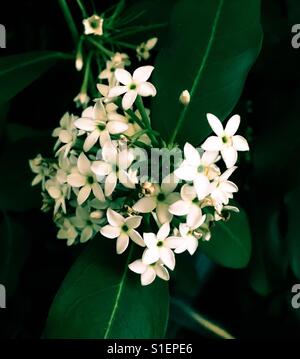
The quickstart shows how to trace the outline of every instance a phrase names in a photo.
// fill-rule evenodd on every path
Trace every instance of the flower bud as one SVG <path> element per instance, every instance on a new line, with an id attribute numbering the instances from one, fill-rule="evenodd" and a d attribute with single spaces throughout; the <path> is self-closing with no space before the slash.
<path id="1" fill-rule="evenodd" d="M 81 71 L 83 67 L 83 59 L 81 53 L 78 53 L 76 57 L 75 66 L 77 71 Z"/>
<path id="2" fill-rule="evenodd" d="M 188 90 L 184 90 L 184 92 L 183 90 L 179 98 L 180 103 L 181 103 L 185 106 L 187 106 L 189 104 L 190 100 L 190 94 Z"/>
<path id="3" fill-rule="evenodd" d="M 97 210 L 90 213 L 90 218 L 95 220 L 96 219 L 101 219 L 103 216 L 103 211 Z"/>

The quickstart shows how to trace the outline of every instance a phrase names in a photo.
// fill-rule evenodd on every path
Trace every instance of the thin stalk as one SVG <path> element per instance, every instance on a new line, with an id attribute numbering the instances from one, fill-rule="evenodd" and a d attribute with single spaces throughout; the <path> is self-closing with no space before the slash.
<path id="1" fill-rule="evenodd" d="M 77 3 L 82 13 L 82 15 L 84 19 L 88 17 L 87 11 L 86 10 L 81 0 L 77 0 Z"/>
<path id="2" fill-rule="evenodd" d="M 88 36 L 86 37 L 88 41 L 101 51 L 110 58 L 114 55 L 113 52 L 112 52 L 108 50 L 99 42 L 98 42 L 90 37 Z"/>
<path id="3" fill-rule="evenodd" d="M 78 32 L 76 27 L 75 22 L 71 13 L 68 5 L 66 0 L 58 0 L 60 6 L 64 16 L 66 22 L 68 26 L 74 43 L 77 44 L 78 36 Z"/>
<path id="4" fill-rule="evenodd" d="M 88 86 L 91 69 L 91 61 L 93 54 L 93 52 L 90 52 L 88 55 L 87 60 L 85 66 L 85 70 L 84 77 L 81 89 L 82 94 L 83 93 L 87 93 Z"/>
<path id="5" fill-rule="evenodd" d="M 136 48 L 137 46 L 126 42 L 120 41 L 115 40 L 111 39 L 108 38 L 107 41 L 112 43 L 118 46 L 119 46 L 131 49 L 136 50 Z"/>
<path id="6" fill-rule="evenodd" d="M 167 26 L 166 22 L 165 24 L 157 24 L 145 26 L 140 26 L 131 30 L 126 31 L 122 31 L 118 34 L 114 35 L 112 35 L 112 39 L 116 39 L 142 32 L 148 30 L 165 27 Z"/>

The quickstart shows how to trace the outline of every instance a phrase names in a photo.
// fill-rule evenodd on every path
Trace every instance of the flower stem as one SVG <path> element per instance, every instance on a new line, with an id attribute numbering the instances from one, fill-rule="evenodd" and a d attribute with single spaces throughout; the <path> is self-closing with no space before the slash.
<path id="1" fill-rule="evenodd" d="M 58 0 L 59 4 L 64 15 L 65 20 L 68 26 L 74 43 L 76 44 L 77 42 L 78 37 L 78 33 L 73 17 L 71 13 L 68 5 L 66 0 Z"/>
<path id="2" fill-rule="evenodd" d="M 88 17 L 87 11 L 86 10 L 81 0 L 77 0 L 77 3 L 82 13 L 82 15 L 84 19 Z"/>
<path id="3" fill-rule="evenodd" d="M 88 86 L 90 74 L 91 66 L 90 67 L 92 56 L 93 56 L 93 52 L 90 52 L 88 55 L 87 60 L 85 66 L 85 70 L 84 77 L 81 89 L 81 92 L 86 93 L 87 93 Z"/>
<path id="4" fill-rule="evenodd" d="M 105 48 L 101 43 L 96 41 L 89 36 L 86 37 L 89 42 L 101 51 L 110 58 L 114 55 L 113 52 L 110 51 Z"/>

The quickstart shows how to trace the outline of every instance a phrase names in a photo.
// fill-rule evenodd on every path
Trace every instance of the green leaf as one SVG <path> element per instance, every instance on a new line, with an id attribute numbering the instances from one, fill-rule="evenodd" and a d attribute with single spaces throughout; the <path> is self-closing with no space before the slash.
<path id="1" fill-rule="evenodd" d="M 43 52 L 31 52 L 17 55 L 13 55 L 0 58 L 0 104 L 5 102 L 12 98 L 30 84 L 37 79 L 60 59 L 65 58 L 64 54 L 57 52 L 41 51 Z"/>
<path id="2" fill-rule="evenodd" d="M 248 265 L 251 253 L 251 235 L 247 217 L 245 212 L 240 209 L 240 213 L 233 213 L 228 221 L 225 222 L 221 221 L 216 222 L 216 226 L 212 228 L 212 236 L 210 240 L 201 242 L 200 248 L 210 259 L 223 266 L 233 268 L 242 268 Z"/>
<path id="3" fill-rule="evenodd" d="M 42 199 L 39 186 L 31 187 L 31 183 L 35 175 L 31 171 L 29 165 L 29 159 L 35 158 L 38 153 L 45 155 L 49 152 L 49 148 L 52 148 L 50 136 L 46 135 L 42 136 L 38 135 L 21 139 L 13 143 L 8 144 L 0 155 L 0 165 L 1 169 L 0 184 L 0 209 L 5 210 L 18 211 L 22 211 L 35 208 L 40 208 L 42 204 Z"/>
<path id="4" fill-rule="evenodd" d="M 168 317 L 169 303 L 168 284 L 159 279 L 149 286 L 143 288 L 139 281 L 139 277 L 128 269 L 128 264 L 135 260 L 138 256 L 132 254 L 134 248 L 128 249 L 126 253 L 120 256 L 115 254 L 115 241 L 107 239 L 97 238 L 91 242 L 74 264 L 64 281 L 55 298 L 49 314 L 45 332 L 45 338 L 89 338 L 98 339 L 102 338 L 113 339 L 127 338 L 131 339 L 160 338 L 164 337 L 165 330 Z"/>
<path id="5" fill-rule="evenodd" d="M 258 55 L 261 47 L 262 35 L 260 20 L 260 0 L 202 0 L 181 0 L 176 3 L 170 22 L 169 33 L 165 46 L 160 52 L 157 58 L 153 75 L 153 82 L 157 88 L 158 95 L 152 101 L 152 121 L 155 129 L 160 130 L 163 136 L 171 142 L 175 140 L 182 144 L 187 141 L 197 145 L 211 132 L 206 119 L 206 113 L 210 112 L 216 114 L 222 121 L 232 111 L 240 96 L 247 74 Z M 181 93 L 185 89 L 189 90 L 191 97 L 190 104 L 186 107 L 180 104 L 178 100 Z"/>

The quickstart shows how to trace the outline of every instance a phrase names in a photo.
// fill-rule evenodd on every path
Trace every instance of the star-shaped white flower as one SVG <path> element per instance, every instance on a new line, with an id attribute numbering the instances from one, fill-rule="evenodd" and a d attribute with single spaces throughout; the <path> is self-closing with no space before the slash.
<path id="1" fill-rule="evenodd" d="M 91 163 L 84 153 L 82 152 L 78 158 L 77 164 L 77 168 L 75 168 L 71 174 L 67 176 L 67 181 L 70 186 L 77 188 L 81 188 L 78 193 L 77 200 L 79 205 L 83 204 L 88 198 L 92 190 L 95 197 L 104 203 L 105 198 L 101 187 L 97 180 L 96 176 L 91 170 Z"/>
<path id="2" fill-rule="evenodd" d="M 194 230 L 201 226 L 204 222 L 206 217 L 205 214 L 198 223 L 193 224 L 195 225 L 190 226 L 186 223 L 181 223 L 179 226 L 179 231 L 181 236 L 178 240 L 178 245 L 175 250 L 176 255 L 177 254 L 182 253 L 187 250 L 192 256 L 195 252 L 198 246 L 198 240 L 194 234 Z"/>
<path id="3" fill-rule="evenodd" d="M 156 90 L 154 86 L 149 82 L 147 82 L 154 68 L 153 66 L 143 66 L 136 69 L 132 76 L 127 70 L 121 69 L 117 69 L 115 72 L 115 78 L 124 86 L 117 86 L 113 88 L 109 91 L 108 97 L 116 97 L 120 95 L 124 94 L 122 101 L 122 106 L 124 110 L 128 110 L 132 106 L 136 99 L 137 95 L 144 96 L 156 96 Z"/>
<path id="4" fill-rule="evenodd" d="M 136 273 L 141 275 L 141 283 L 144 287 L 145 286 L 150 284 L 155 280 L 156 276 L 166 281 L 168 281 L 170 278 L 168 271 L 161 262 L 159 262 L 152 264 L 146 264 L 140 259 L 139 259 L 129 264 L 129 266 L 128 266 L 130 270 Z"/>
<path id="5" fill-rule="evenodd" d="M 218 152 L 204 152 L 201 157 L 199 153 L 190 143 L 186 143 L 184 147 L 184 153 L 185 159 L 182 163 L 179 168 L 175 170 L 175 175 L 179 178 L 186 181 L 191 181 L 193 182 L 199 201 L 206 197 L 209 193 L 210 187 L 210 180 L 220 173 L 218 167 L 214 164 L 218 158 Z"/>
<path id="6" fill-rule="evenodd" d="M 135 203 L 133 207 L 134 211 L 142 213 L 150 213 L 156 209 L 157 218 L 161 224 L 172 221 L 172 215 L 169 211 L 169 206 L 180 198 L 177 192 L 173 192 L 177 186 L 178 182 L 174 174 L 172 174 L 165 177 L 162 182 L 161 186 L 157 184 L 150 184 L 153 189 L 150 195 L 146 195 Z"/>
<path id="7" fill-rule="evenodd" d="M 116 53 L 110 60 L 106 62 L 106 68 L 102 71 L 101 72 L 98 78 L 102 80 L 106 79 L 111 86 L 115 86 L 116 84 L 115 73 L 116 69 L 120 68 L 124 68 L 129 62 L 129 59 L 127 54 L 123 53 Z"/>
<path id="8" fill-rule="evenodd" d="M 104 189 L 106 196 L 110 196 L 113 192 L 117 184 L 118 180 L 127 188 L 135 188 L 135 183 L 131 180 L 132 172 L 130 176 L 128 169 L 132 163 L 134 159 L 133 153 L 129 149 L 124 149 L 120 151 L 116 148 L 112 142 L 106 142 L 103 147 L 102 152 L 103 161 L 96 161 L 92 164 L 91 169 L 97 176 L 105 177 L 106 175 Z"/>
<path id="9" fill-rule="evenodd" d="M 85 35 L 89 35 L 91 34 L 101 36 L 103 35 L 103 25 L 104 19 L 100 17 L 97 15 L 92 15 L 92 16 L 83 20 L 82 22 L 84 26 L 84 31 Z"/>
<path id="10" fill-rule="evenodd" d="M 66 239 L 67 241 L 67 245 L 70 246 L 74 243 L 76 238 L 78 235 L 78 233 L 73 223 L 68 218 L 64 218 L 63 222 L 60 226 L 60 228 L 57 234 L 57 238 L 60 239 Z"/>
<path id="11" fill-rule="evenodd" d="M 102 146 L 108 141 L 110 141 L 110 134 L 119 134 L 124 132 L 128 129 L 128 125 L 124 122 L 123 117 L 116 112 L 117 106 L 111 103 L 104 106 L 101 101 L 97 101 L 94 107 L 89 107 L 82 112 L 82 117 L 75 121 L 75 126 L 80 129 L 89 132 L 87 136 L 84 143 L 83 148 L 85 152 L 89 151 L 95 144 L 99 140 L 100 145 Z"/>
<path id="12" fill-rule="evenodd" d="M 207 151 L 220 151 L 227 168 L 233 167 L 237 160 L 237 151 L 248 151 L 249 147 L 246 139 L 239 135 L 235 135 L 240 123 L 240 115 L 235 115 L 230 118 L 227 123 L 224 130 L 222 123 L 217 117 L 212 114 L 207 114 L 207 118 L 210 126 L 217 136 L 211 136 L 203 143 L 202 148 Z"/>
<path id="13" fill-rule="evenodd" d="M 66 207 L 65 200 L 68 194 L 68 185 L 59 183 L 56 178 L 52 178 L 52 179 L 47 180 L 45 184 L 45 188 L 49 194 L 52 199 L 54 199 L 55 203 L 54 208 L 54 213 L 55 215 L 58 211 L 60 207 L 65 214 L 66 212 Z"/>
<path id="14" fill-rule="evenodd" d="M 77 107 L 81 107 L 85 108 L 86 107 L 90 100 L 90 98 L 85 91 L 81 91 L 78 95 L 77 94 L 73 100 L 75 103 Z"/>
<path id="15" fill-rule="evenodd" d="M 144 241 L 147 247 L 144 252 L 142 258 L 143 263 L 147 264 L 151 264 L 155 263 L 160 260 L 165 265 L 170 269 L 173 270 L 175 266 L 175 255 L 171 248 L 176 248 L 177 244 L 178 244 L 177 237 L 172 236 L 168 237 L 170 232 L 170 227 L 169 223 L 164 223 L 160 228 L 157 234 L 151 233 L 143 233 Z"/>
<path id="16" fill-rule="evenodd" d="M 221 209 L 223 204 L 227 205 L 229 203 L 229 199 L 233 198 L 233 193 L 237 192 L 238 191 L 238 187 L 233 182 L 228 180 L 228 179 L 237 167 L 233 167 L 231 168 L 226 170 L 221 176 L 216 178 L 211 184 L 211 195 L 210 195 L 213 201 L 218 212 L 221 212 Z"/>
<path id="17" fill-rule="evenodd" d="M 196 191 L 194 187 L 187 184 L 182 186 L 180 193 L 181 199 L 177 201 L 170 205 L 169 210 L 173 215 L 182 216 L 187 216 L 186 220 L 188 225 L 191 226 L 197 225 L 203 218 L 201 209 L 200 205 L 201 205 L 200 201 L 198 200 Z"/>
<path id="18" fill-rule="evenodd" d="M 141 43 L 136 49 L 138 59 L 140 62 L 142 58 L 143 59 L 146 60 L 150 58 L 150 50 L 152 50 L 155 46 L 158 40 L 156 37 L 150 39 L 145 42 Z"/>
<path id="19" fill-rule="evenodd" d="M 121 215 L 115 211 L 108 207 L 107 214 L 107 219 L 109 224 L 101 228 L 100 233 L 104 236 L 111 239 L 117 238 L 116 247 L 117 253 L 120 254 L 124 252 L 127 248 L 129 244 L 129 238 L 131 238 L 134 242 L 140 246 L 144 247 L 145 244 L 141 236 L 135 229 L 139 227 L 141 223 L 142 217 L 140 216 L 132 216 L 125 218 Z"/>
<path id="20" fill-rule="evenodd" d="M 80 241 L 82 243 L 84 243 L 91 239 L 100 229 L 101 228 L 100 223 L 101 225 L 101 218 L 93 218 L 90 211 L 89 206 L 81 207 L 82 206 L 77 206 L 76 211 L 76 217 L 72 218 L 72 222 L 75 226 L 81 230 Z"/>

